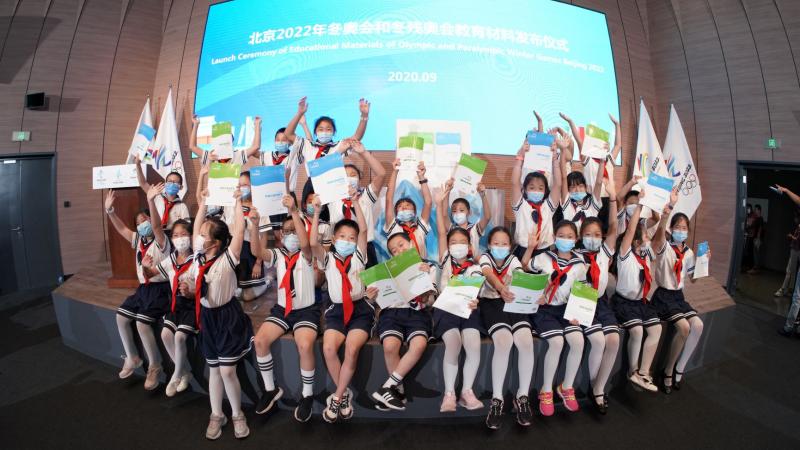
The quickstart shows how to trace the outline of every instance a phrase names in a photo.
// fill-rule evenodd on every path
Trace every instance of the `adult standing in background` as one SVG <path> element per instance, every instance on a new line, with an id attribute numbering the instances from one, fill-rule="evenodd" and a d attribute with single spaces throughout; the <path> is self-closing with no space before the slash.
<path id="1" fill-rule="evenodd" d="M 785 275 L 782 285 L 774 294 L 775 297 L 786 296 L 791 296 L 795 284 L 798 266 L 798 260 L 800 260 L 800 209 L 795 209 L 794 218 L 794 227 L 791 233 L 787 235 L 790 248 L 790 255 L 787 263 Z"/>
<path id="2" fill-rule="evenodd" d="M 800 280 L 800 277 L 796 277 L 792 300 L 783 327 L 778 330 L 781 335 L 789 337 L 793 336 L 797 331 L 796 319 L 800 310 L 800 289 L 797 284 Z M 780 191 L 781 194 L 785 194 L 800 208 L 800 197 L 788 189 L 776 184 L 776 188 Z"/>
<path id="3" fill-rule="evenodd" d="M 762 215 L 762 209 L 760 205 L 756 204 L 753 208 L 752 220 L 748 216 L 746 231 L 752 254 L 752 267 L 746 272 L 749 274 L 757 274 L 760 270 L 760 254 L 761 244 L 763 239 L 764 227 L 765 224 Z"/>

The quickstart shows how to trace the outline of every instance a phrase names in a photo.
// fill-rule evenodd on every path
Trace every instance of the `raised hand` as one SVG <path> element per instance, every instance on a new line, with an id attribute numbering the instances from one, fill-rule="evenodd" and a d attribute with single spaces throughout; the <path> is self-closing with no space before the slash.
<path id="1" fill-rule="evenodd" d="M 531 248 L 536 249 L 538 246 L 541 234 L 541 230 L 537 230 L 537 232 L 535 233 L 531 233 L 528 238 L 528 243 L 527 248 Z"/>
<path id="2" fill-rule="evenodd" d="M 304 96 L 299 100 L 298 105 L 298 114 L 303 115 L 307 112 L 308 108 L 307 99 L 308 98 Z"/>
<path id="3" fill-rule="evenodd" d="M 565 121 L 569 123 L 572 122 L 572 119 L 564 113 L 563 112 L 559 112 L 559 116 Z"/>
<path id="4" fill-rule="evenodd" d="M 355 153 L 360 154 L 364 154 L 366 151 L 365 147 L 364 147 L 362 142 L 352 138 L 350 147 Z"/>
<path id="5" fill-rule="evenodd" d="M 262 120 L 260 116 L 256 116 L 254 119 L 254 126 L 256 129 L 261 127 Z"/>
<path id="6" fill-rule="evenodd" d="M 147 200 L 149 201 L 153 200 L 157 197 L 163 192 L 164 188 L 164 183 L 159 183 L 151 186 L 147 193 Z"/>
<path id="7" fill-rule="evenodd" d="M 485 193 L 486 189 L 485 185 L 481 182 L 477 184 L 476 189 L 478 194 L 481 195 Z"/>
<path id="8" fill-rule="evenodd" d="M 617 193 L 614 179 L 613 175 L 608 177 L 604 177 L 606 190 L 609 195 L 610 198 L 615 198 Z"/>
<path id="9" fill-rule="evenodd" d="M 109 189 L 106 196 L 104 205 L 106 210 L 108 210 L 112 208 L 114 204 L 115 198 L 115 194 L 114 190 L 110 189 Z"/>
<path id="10" fill-rule="evenodd" d="M 191 121 L 194 127 L 198 126 L 200 122 L 198 117 L 197 115 L 193 115 Z"/>
<path id="11" fill-rule="evenodd" d="M 313 204 L 315 212 L 316 214 L 320 210 L 322 206 L 320 197 L 318 194 L 314 194 L 313 197 L 312 202 L 312 206 Z"/>
<path id="12" fill-rule="evenodd" d="M 619 122 L 613 115 L 609 113 L 609 117 L 612 122 L 615 126 L 619 124 Z"/>
<path id="13" fill-rule="evenodd" d="M 362 97 L 359 101 L 359 110 L 361 114 L 361 115 L 365 117 L 369 115 L 371 105 L 369 101 L 363 98 Z"/>
<path id="14" fill-rule="evenodd" d="M 258 227 L 260 219 L 260 215 L 256 207 L 251 207 L 250 211 L 249 209 L 248 217 L 253 224 L 257 227 Z"/>
<path id="15" fill-rule="evenodd" d="M 393 169 L 395 172 L 399 171 L 400 167 L 401 167 L 401 163 L 400 159 L 396 158 L 393 163 Z"/>
<path id="16" fill-rule="evenodd" d="M 417 172 L 418 180 L 422 180 L 425 179 L 426 168 L 424 163 L 425 162 L 421 161 L 418 163 Z"/>
<path id="17" fill-rule="evenodd" d="M 295 207 L 295 202 L 293 197 L 292 196 L 287 194 L 283 196 L 282 201 L 282 206 L 286 207 L 290 212 L 294 211 Z"/>

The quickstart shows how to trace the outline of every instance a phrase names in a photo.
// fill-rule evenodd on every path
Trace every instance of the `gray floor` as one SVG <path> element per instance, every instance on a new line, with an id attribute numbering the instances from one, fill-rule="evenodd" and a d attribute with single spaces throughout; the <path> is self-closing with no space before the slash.
<path id="1" fill-rule="evenodd" d="M 550 448 L 755 448 L 800 448 L 800 391 L 796 380 L 800 380 L 800 339 L 787 339 L 776 335 L 780 317 L 749 306 L 738 306 L 725 355 L 720 362 L 688 374 L 686 388 L 670 396 L 637 392 L 628 386 L 613 391 L 610 411 L 604 418 L 587 411 L 570 414 L 559 408 L 556 416 L 546 419 L 537 416 L 531 429 L 521 430 L 509 419 L 499 432 L 486 431 L 481 419 L 441 420 L 423 422 L 359 420 L 329 426 L 316 417 L 308 424 L 296 424 L 285 411 L 266 418 L 248 412 L 251 435 L 245 442 L 236 442 L 229 426 L 220 441 L 209 443 L 203 437 L 208 413 L 207 398 L 190 393 L 168 400 L 161 389 L 150 394 L 142 390 L 141 379 L 121 383 L 116 376 L 118 369 L 88 358 L 61 345 L 49 296 L 32 299 L 0 297 L 0 423 L 2 448 L 141 448 L 149 445 L 158 448 L 284 447 L 346 449 L 381 446 L 391 448 L 483 448 L 502 445 L 543 446 Z"/>

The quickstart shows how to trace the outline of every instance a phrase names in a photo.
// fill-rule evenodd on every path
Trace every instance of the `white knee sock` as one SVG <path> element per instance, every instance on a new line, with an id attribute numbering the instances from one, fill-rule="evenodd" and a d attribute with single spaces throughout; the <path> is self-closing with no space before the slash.
<path id="1" fill-rule="evenodd" d="M 224 389 L 231 407 L 232 412 L 232 416 L 238 416 L 241 412 L 241 388 L 236 371 L 236 366 L 220 366 L 220 373 L 223 379 Z"/>
<path id="2" fill-rule="evenodd" d="M 627 343 L 629 362 L 629 368 L 628 375 L 639 370 L 639 359 L 642 345 L 643 333 L 643 326 L 635 326 L 628 329 L 628 345 Z"/>
<path id="3" fill-rule="evenodd" d="M 222 406 L 225 390 L 219 367 L 209 367 L 209 378 L 208 383 L 209 397 L 212 413 L 214 415 L 219 417 L 224 415 Z"/>
<path id="4" fill-rule="evenodd" d="M 275 389 L 273 369 L 273 359 L 270 352 L 265 356 L 257 356 L 257 361 L 259 372 L 260 372 L 264 382 L 266 391 L 272 391 Z"/>
<path id="5" fill-rule="evenodd" d="M 595 396 L 605 392 L 605 387 L 607 383 L 614 366 L 618 352 L 620 339 L 618 333 L 610 333 L 604 337 L 605 345 L 600 366 L 592 386 Z"/>
<path id="6" fill-rule="evenodd" d="M 177 365 L 175 354 L 175 338 L 177 334 L 172 332 L 169 328 L 163 327 L 161 334 L 161 339 L 164 346 L 169 356 L 173 363 Z"/>
<path id="7" fill-rule="evenodd" d="M 302 397 L 309 397 L 313 396 L 315 370 L 305 370 L 301 369 L 302 389 Z"/>
<path id="8" fill-rule="evenodd" d="M 690 330 L 689 335 L 686 340 L 683 351 L 677 363 L 676 368 L 677 371 L 683 373 L 701 338 L 703 330 L 703 323 L 701 319 L 696 316 L 690 319 L 689 318 Z M 675 381 L 680 381 L 680 376 L 679 378 L 676 373 L 676 377 Z"/>
<path id="9" fill-rule="evenodd" d="M 152 326 L 141 322 L 137 322 L 137 329 L 148 359 L 149 367 L 160 367 L 162 360 L 160 352 L 154 335 Z"/>
<path id="10" fill-rule="evenodd" d="M 534 367 L 534 351 L 532 334 L 529 328 L 520 328 L 514 332 L 513 336 L 514 344 L 517 350 L 517 359 L 519 383 L 517 393 L 517 397 L 525 396 L 529 396 L 531 383 Z"/>
<path id="11" fill-rule="evenodd" d="M 562 384 L 564 388 L 572 388 L 583 356 L 584 340 L 583 334 L 579 332 L 565 334 L 565 339 L 569 346 L 565 370 L 565 375 Z"/>
<path id="12" fill-rule="evenodd" d="M 588 359 L 588 366 L 591 384 L 594 384 L 594 380 L 596 379 L 601 363 L 604 351 L 605 343 L 604 335 L 602 331 L 590 334 L 585 338 L 589 341 L 590 349 Z"/>
<path id="13" fill-rule="evenodd" d="M 462 391 L 471 390 L 479 368 L 480 360 L 481 341 L 480 332 L 475 329 L 464 329 L 462 333 L 463 346 L 465 351 L 465 361 L 463 369 L 463 378 Z"/>
<path id="14" fill-rule="evenodd" d="M 119 314 L 116 315 L 116 320 L 119 332 L 125 353 L 128 359 L 138 358 L 139 357 L 131 327 L 131 320 Z"/>
<path id="15" fill-rule="evenodd" d="M 661 325 L 655 325 L 649 327 L 646 329 L 647 335 L 644 341 L 640 369 L 640 373 L 645 374 L 650 374 L 651 370 L 651 365 L 657 349 L 661 333 Z"/>
<path id="16" fill-rule="evenodd" d="M 263 285 L 261 286 L 256 286 L 247 288 L 243 288 L 241 296 L 243 301 L 249 301 L 253 300 L 257 298 L 266 292 L 267 287 Z"/>
<path id="17" fill-rule="evenodd" d="M 504 383 L 508 366 L 509 358 L 513 341 L 513 337 L 509 329 L 500 329 L 492 334 L 493 348 L 493 353 L 491 365 L 491 374 L 492 380 L 493 398 L 501 400 L 504 400 L 503 389 Z"/>
<path id="18" fill-rule="evenodd" d="M 450 393 L 454 393 L 456 380 L 458 372 L 459 357 L 461 350 L 461 336 L 459 330 L 455 329 L 451 329 L 444 333 L 442 337 L 445 347 L 443 362 L 443 375 L 445 388 L 445 392 Z"/>
<path id="19" fill-rule="evenodd" d="M 554 378 L 558 367 L 561 353 L 563 348 L 564 340 L 563 336 L 554 336 L 547 339 L 548 347 L 545 356 L 543 374 L 543 383 L 539 392 L 552 392 Z"/>
<path id="20" fill-rule="evenodd" d="M 186 333 L 180 332 L 175 333 L 174 348 L 174 355 L 175 371 L 173 375 L 173 379 L 176 379 L 190 372 L 190 365 L 187 356 L 187 345 L 186 347 L 187 337 Z"/>

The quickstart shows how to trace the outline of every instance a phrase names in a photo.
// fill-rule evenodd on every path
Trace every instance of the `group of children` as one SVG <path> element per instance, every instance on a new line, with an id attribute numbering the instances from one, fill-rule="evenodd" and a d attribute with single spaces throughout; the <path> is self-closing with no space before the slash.
<path id="1" fill-rule="evenodd" d="M 316 120 L 312 134 L 304 122 L 308 106 L 304 97 L 288 125 L 275 133 L 274 151 L 261 148 L 260 120 L 256 118 L 254 143 L 225 163 L 285 166 L 291 192 L 302 164 L 335 152 L 366 162 L 372 175 L 368 184 L 355 164 L 346 164 L 350 196 L 325 206 L 308 183 L 301 195 L 287 194 L 282 201 L 289 213 L 263 218 L 252 204 L 249 172 L 242 171 L 232 209 L 206 205 L 208 164 L 215 154 L 205 153 L 196 191 L 198 209 L 193 221 L 179 195 L 184 180 L 174 172 L 162 183 L 150 186 L 140 172 L 140 185 L 147 195 L 148 208 L 136 215 L 134 231 L 114 213 L 114 192 L 109 190 L 104 207 L 114 227 L 133 247 L 140 286 L 118 309 L 117 322 L 126 356 L 119 378 L 128 378 L 144 363 L 137 352 L 131 322 L 135 322 L 148 362 L 145 390 L 157 389 L 162 365 L 153 326 L 163 324 L 161 338 L 175 367 L 166 387 L 167 397 L 188 389 L 192 377 L 187 355 L 187 338 L 199 335 L 199 346 L 208 364 L 211 414 L 205 437 L 217 440 L 227 419 L 222 410 L 223 395 L 229 399 L 236 438 L 249 435 L 235 366 L 253 350 L 265 388 L 254 409 L 258 415 L 272 410 L 285 392 L 275 381 L 271 344 L 291 331 L 299 354 L 302 393 L 293 414 L 301 423 L 311 419 L 316 365 L 313 347 L 321 331 L 323 357 L 335 390 L 327 399 L 321 418 L 330 423 L 354 416 L 353 393 L 348 387 L 356 370 L 359 351 L 374 334 L 383 347 L 388 378 L 371 396 L 378 410 L 405 410 L 404 380 L 434 339 L 444 343 L 442 413 L 486 407 L 472 390 L 480 363 L 481 337 L 491 338 L 491 397 L 485 424 L 493 430 L 501 427 L 505 411 L 505 383 L 512 347 L 516 348 L 518 383 L 512 402 L 517 424 L 529 427 L 533 414 L 529 397 L 534 367 L 534 336 L 547 342 L 537 408 L 544 417 L 554 415 L 554 389 L 567 411 L 579 410 L 574 385 L 587 340 L 592 405 L 604 415 L 609 407 L 606 388 L 618 352 L 622 328 L 628 333 L 628 380 L 647 391 L 657 391 L 651 368 L 664 321 L 676 328 L 659 382 L 665 394 L 681 388 L 683 372 L 701 336 L 703 322 L 683 297 L 684 282 L 694 273 L 694 253 L 686 244 L 689 218 L 672 210 L 677 200 L 676 191 L 661 212 L 640 207 L 636 178 L 617 191 L 610 162 L 620 151 L 616 141 L 607 161 L 584 158 L 582 171 L 570 171 L 574 152 L 582 147 L 579 131 L 566 115 L 572 133 L 553 128 L 552 171 L 523 173 L 526 140 L 514 159 L 511 194 L 514 232 L 501 225 L 489 229 L 485 186 L 478 185 L 484 215 L 470 223 L 471 205 L 464 197 L 451 201 L 452 179 L 432 195 L 422 162 L 416 172 L 423 202 L 420 211 L 412 198 L 395 198 L 399 161 L 389 175 L 382 231 L 389 256 L 415 248 L 423 261 L 417 269 L 430 277 L 434 289 L 411 300 L 376 311 L 377 288 L 363 285 L 359 273 L 376 262 L 376 205 L 387 172 L 360 142 L 366 129 L 370 104 L 360 100 L 361 120 L 354 136 L 335 142 L 336 122 L 325 115 Z M 486 277 L 467 319 L 431 306 L 453 277 L 478 275 Z M 550 277 L 535 315 L 504 312 L 504 305 L 515 300 L 510 285 L 516 270 Z M 577 282 L 590 284 L 600 295 L 591 327 L 563 318 L 572 287 Z M 255 298 L 267 291 L 266 271 L 274 268 L 278 301 L 255 333 L 239 301 Z M 438 261 L 429 261 L 426 242 L 435 203 Z M 563 355 L 566 373 L 558 385 L 554 379 Z M 611 272 L 617 283 L 612 297 L 605 295 Z M 197 124 L 195 119 L 190 143 L 196 152 Z M 481 255 L 478 242 L 486 234 L 488 249 Z M 297 124 L 303 124 L 305 137 L 295 135 Z M 459 369 L 462 373 L 460 391 L 455 392 Z M 607 208 L 607 224 L 597 217 Z M 619 140 L 620 125 L 612 116 Z"/>

